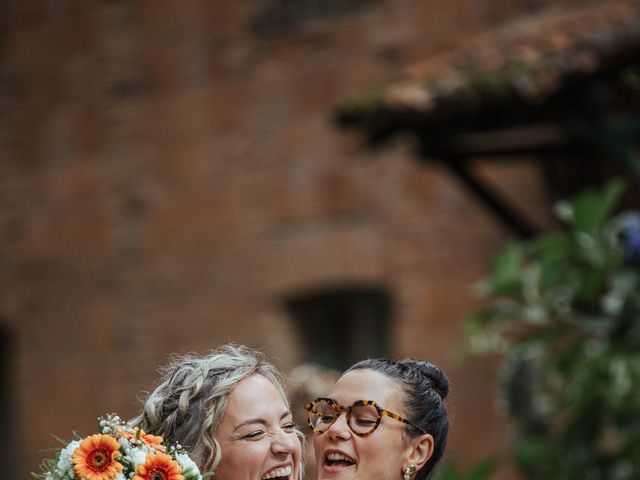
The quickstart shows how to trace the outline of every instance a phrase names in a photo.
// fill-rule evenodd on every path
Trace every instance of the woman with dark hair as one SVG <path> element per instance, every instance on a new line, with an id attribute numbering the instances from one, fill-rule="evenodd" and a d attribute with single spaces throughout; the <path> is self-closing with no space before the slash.
<path id="1" fill-rule="evenodd" d="M 314 433 L 313 442 L 319 480 L 427 480 L 445 449 L 449 425 L 449 419 L 444 401 L 449 391 L 448 380 L 441 370 L 429 362 L 411 359 L 397 362 L 380 358 L 362 360 L 349 368 L 338 380 L 329 396 L 316 399 L 306 406 L 309 424 Z"/>

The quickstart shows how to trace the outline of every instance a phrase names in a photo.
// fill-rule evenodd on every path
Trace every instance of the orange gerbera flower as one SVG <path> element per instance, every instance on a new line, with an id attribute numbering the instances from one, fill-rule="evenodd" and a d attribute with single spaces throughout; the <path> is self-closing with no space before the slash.
<path id="1" fill-rule="evenodd" d="M 74 470 L 79 477 L 89 480 L 109 480 L 114 478 L 116 474 L 122 471 L 123 467 L 116 459 L 120 456 L 119 447 L 119 443 L 111 436 L 99 434 L 95 434 L 85 438 L 80 444 L 72 456 L 73 466 Z"/>
<path id="2" fill-rule="evenodd" d="M 163 440 L 163 436 L 156 436 L 149 434 L 145 432 L 141 429 L 136 429 L 135 433 L 129 432 L 121 428 L 118 428 L 118 433 L 125 438 L 129 440 L 134 439 L 140 439 L 143 444 L 145 445 L 161 451 L 166 451 L 166 447 L 162 444 Z"/>
<path id="3" fill-rule="evenodd" d="M 169 455 L 162 453 L 151 453 L 147 455 L 145 464 L 139 465 L 136 469 L 136 474 L 131 480 L 184 480 L 182 473 L 182 469 L 179 463 L 171 458 Z"/>

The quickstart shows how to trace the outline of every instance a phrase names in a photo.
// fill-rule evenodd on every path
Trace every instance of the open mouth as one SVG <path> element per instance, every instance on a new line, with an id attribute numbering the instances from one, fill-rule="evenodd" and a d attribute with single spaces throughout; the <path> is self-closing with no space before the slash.
<path id="1" fill-rule="evenodd" d="M 272 480 L 270 479 L 282 480 L 289 479 L 291 475 L 292 471 L 292 465 L 287 465 L 287 466 L 274 469 L 270 471 L 261 477 L 261 480 Z"/>
<path id="2" fill-rule="evenodd" d="M 345 468 L 356 464 L 355 460 L 348 456 L 342 453 L 336 452 L 328 452 L 325 456 L 324 462 L 325 466 L 332 467 L 341 467 Z"/>

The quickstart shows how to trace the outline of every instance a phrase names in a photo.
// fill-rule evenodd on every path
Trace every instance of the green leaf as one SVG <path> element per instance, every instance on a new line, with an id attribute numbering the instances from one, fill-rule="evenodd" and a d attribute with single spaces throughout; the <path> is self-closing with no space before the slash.
<path id="1" fill-rule="evenodd" d="M 546 465 L 551 466 L 555 459 L 555 448 L 548 440 L 542 437 L 530 437 L 520 440 L 517 444 L 515 453 L 518 464 L 525 469 L 534 469 L 541 465 Z"/>
<path id="2" fill-rule="evenodd" d="M 577 229 L 587 231 L 593 231 L 600 227 L 604 220 L 612 211 L 618 202 L 624 190 L 624 184 L 620 179 L 615 179 L 608 183 L 605 187 L 603 191 L 591 190 L 587 190 L 578 195 L 570 202 L 572 214 L 571 221 Z"/>
<path id="3" fill-rule="evenodd" d="M 524 262 L 524 249 L 522 245 L 515 243 L 508 245 L 504 251 L 495 258 L 494 263 L 494 273 L 491 278 L 479 285 L 479 291 L 481 295 L 516 295 L 520 293 L 522 289 L 522 269 Z"/>

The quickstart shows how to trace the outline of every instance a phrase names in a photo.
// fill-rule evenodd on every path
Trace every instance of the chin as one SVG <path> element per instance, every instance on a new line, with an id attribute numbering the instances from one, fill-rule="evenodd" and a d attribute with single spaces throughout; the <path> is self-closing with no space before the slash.
<path id="1" fill-rule="evenodd" d="M 356 472 L 354 467 L 345 469 L 339 469 L 323 467 L 319 470 L 318 479 L 321 480 L 357 480 L 359 477 Z"/>

